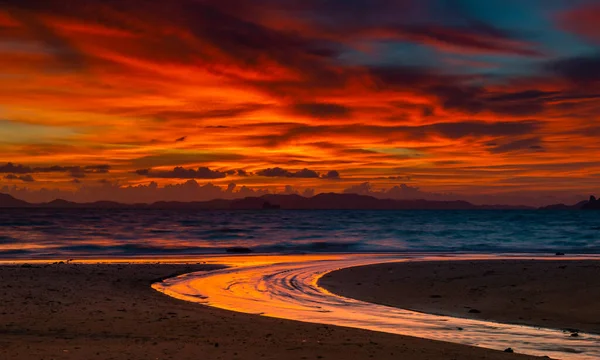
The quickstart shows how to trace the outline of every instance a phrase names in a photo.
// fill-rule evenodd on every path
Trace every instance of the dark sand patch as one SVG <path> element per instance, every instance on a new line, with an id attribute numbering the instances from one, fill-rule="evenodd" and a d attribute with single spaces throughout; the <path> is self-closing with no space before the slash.
<path id="1" fill-rule="evenodd" d="M 600 333 L 600 261 L 508 260 L 489 261 L 449 261 L 382 264 L 344 269 L 326 275 L 320 281 L 320 285 L 337 294 L 370 302 L 423 312 L 553 328 L 576 330 L 593 333 Z"/>
<path id="2" fill-rule="evenodd" d="M 201 265 L 146 264 L 124 265 L 63 264 L 43 267 L 0 266 L 0 359 L 218 359 L 424 359 L 526 359 L 532 357 L 416 338 L 337 327 L 275 319 L 220 310 L 174 299 L 151 289 L 150 283 L 154 280 L 176 273 L 207 269 Z"/>

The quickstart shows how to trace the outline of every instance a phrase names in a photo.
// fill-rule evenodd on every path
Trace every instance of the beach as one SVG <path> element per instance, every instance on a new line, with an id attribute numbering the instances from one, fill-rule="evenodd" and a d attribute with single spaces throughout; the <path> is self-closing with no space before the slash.
<path id="1" fill-rule="evenodd" d="M 597 302 L 600 296 L 600 261 L 558 260 L 491 260 L 487 261 L 445 261 L 381 264 L 343 269 L 328 274 L 321 278 L 319 284 L 335 294 L 370 302 L 429 313 L 559 329 L 574 332 L 600 333 L 600 307 Z"/>
<path id="2" fill-rule="evenodd" d="M 423 339 L 348 328 L 305 323 L 226 311 L 175 299 L 153 290 L 149 285 L 160 279 L 182 273 L 214 269 L 214 265 L 192 264 L 35 264 L 29 265 L 0 265 L 0 319 L 0 358 L 7 359 L 280 359 L 487 359 L 504 359 L 533 358 L 528 356 Z"/>

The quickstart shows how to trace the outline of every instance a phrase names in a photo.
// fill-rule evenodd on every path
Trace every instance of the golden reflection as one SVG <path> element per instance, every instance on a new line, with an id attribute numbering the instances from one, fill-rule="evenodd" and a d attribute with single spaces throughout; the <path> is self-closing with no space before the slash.
<path id="1" fill-rule="evenodd" d="M 318 281 L 325 274 L 342 268 L 387 262 L 449 260 L 484 260 L 514 258 L 518 256 L 471 255 L 451 256 L 403 254 L 341 254 L 337 255 L 316 255 L 232 256 L 211 258 L 211 262 L 229 265 L 227 269 L 187 274 L 152 285 L 154 289 L 176 298 L 228 310 L 307 322 L 353 327 L 452 342 L 495 349 L 518 348 L 520 352 L 535 355 L 549 355 L 560 358 L 579 359 L 596 359 L 600 358 L 599 335 L 585 334 L 577 338 L 571 338 L 559 330 L 545 329 L 444 316 L 432 315 L 364 302 L 335 295 L 319 286 Z M 564 348 L 574 349 L 582 353 L 563 353 Z M 585 257 L 573 257 L 570 259 L 582 259 Z"/>

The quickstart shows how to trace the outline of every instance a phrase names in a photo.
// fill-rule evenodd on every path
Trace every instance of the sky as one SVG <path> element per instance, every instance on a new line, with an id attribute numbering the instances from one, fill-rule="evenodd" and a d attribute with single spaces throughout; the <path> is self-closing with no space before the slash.
<path id="1" fill-rule="evenodd" d="M 110 200 L 145 202 L 160 200 L 200 200 L 280 193 L 352 192 L 392 198 L 463 199 L 477 203 L 544 204 L 582 200 L 600 188 L 600 0 L 256 0 L 183 0 L 161 1 L 139 0 L 4 0 L 0 12 L 0 190 L 31 201 L 46 201 L 59 197 L 77 201 Z"/>

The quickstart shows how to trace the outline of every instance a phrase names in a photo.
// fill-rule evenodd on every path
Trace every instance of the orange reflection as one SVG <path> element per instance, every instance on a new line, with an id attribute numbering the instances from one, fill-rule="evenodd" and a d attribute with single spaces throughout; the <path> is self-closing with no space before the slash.
<path id="1" fill-rule="evenodd" d="M 426 314 L 358 301 L 336 295 L 318 286 L 318 281 L 324 274 L 341 268 L 387 262 L 439 260 L 469 260 L 500 259 L 509 257 L 477 255 L 453 256 L 419 255 L 389 255 L 351 254 L 347 255 L 291 256 L 224 257 L 222 262 L 232 266 L 223 270 L 188 274 L 153 284 L 153 288 L 175 298 L 234 311 L 308 322 L 360 328 L 465 344 L 496 349 L 504 349 L 511 346 L 524 353 L 541 356 L 549 354 L 568 359 L 596 359 L 600 354 L 600 336 L 588 334 L 574 340 L 561 331 Z M 565 354 L 562 349 L 574 349 L 582 352 Z M 457 326 L 464 330 L 456 332 Z"/>

